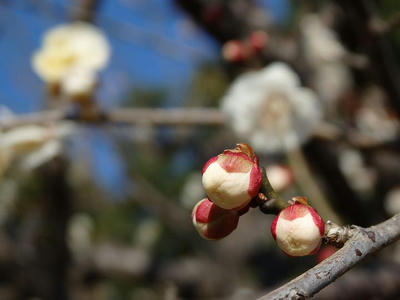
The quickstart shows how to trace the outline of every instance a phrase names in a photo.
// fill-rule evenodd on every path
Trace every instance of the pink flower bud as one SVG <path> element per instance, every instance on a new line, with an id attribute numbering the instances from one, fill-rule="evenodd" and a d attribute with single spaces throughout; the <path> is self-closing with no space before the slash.
<path id="1" fill-rule="evenodd" d="M 193 224 L 201 236 L 206 239 L 211 240 L 215 240 L 223 238 L 231 233 L 237 226 L 239 218 L 239 212 L 232 210 L 226 210 L 219 207 L 209 200 L 210 199 L 205 198 L 196 204 L 192 212 L 192 220 Z"/>
<path id="2" fill-rule="evenodd" d="M 259 30 L 260 31 L 256 31 L 252 32 L 248 39 L 249 44 L 251 48 L 254 52 L 259 52 L 267 45 L 268 41 L 268 36 L 266 32 Z"/>
<path id="3" fill-rule="evenodd" d="M 222 48 L 222 55 L 224 60 L 228 62 L 241 62 L 245 60 L 248 56 L 249 52 L 245 45 L 241 41 L 235 40 L 230 40 L 225 43 Z"/>
<path id="4" fill-rule="evenodd" d="M 324 234 L 324 222 L 318 214 L 315 209 L 306 204 L 296 203 L 282 210 L 275 218 L 271 226 L 271 232 L 279 247 L 283 252 L 290 256 L 302 256 L 315 254 L 318 250 L 321 244 L 322 238 Z"/>
<path id="5" fill-rule="evenodd" d="M 202 184 L 210 200 L 220 207 L 226 209 L 234 209 L 239 210 L 244 207 L 257 195 L 261 185 L 262 179 L 261 173 L 258 164 L 258 159 L 249 145 L 245 144 L 238 144 L 236 149 L 226 150 L 221 154 L 210 159 L 204 166 L 202 172 Z"/>
<path id="6" fill-rule="evenodd" d="M 266 173 L 269 180 L 271 184 L 275 191 L 279 192 L 284 190 L 291 186 L 294 182 L 294 178 L 293 173 L 291 169 L 285 166 L 277 164 L 275 164 L 267 167 L 266 168 Z"/>

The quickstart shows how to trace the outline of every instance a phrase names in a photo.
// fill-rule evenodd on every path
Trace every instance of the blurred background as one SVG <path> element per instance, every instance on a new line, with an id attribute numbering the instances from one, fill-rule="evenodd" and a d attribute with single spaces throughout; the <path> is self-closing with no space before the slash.
<path id="1" fill-rule="evenodd" d="M 305 195 L 323 218 L 337 223 L 370 226 L 400 212 L 400 146 L 399 125 L 400 103 L 400 2 L 393 0 L 334 0 L 330 1 L 246 0 L 0 0 L 0 299 L 255 299 L 305 271 L 337 250 L 325 246 L 314 256 L 291 258 L 284 255 L 275 244 L 270 233 L 270 225 L 274 217 L 253 209 L 241 217 L 238 228 L 226 238 L 216 241 L 203 240 L 191 223 L 190 214 L 194 205 L 206 196 L 201 185 L 201 168 L 207 160 L 242 141 L 253 146 L 273 185 L 288 201 L 292 196 Z M 317 299 L 400 299 L 400 246 L 398 242 L 366 260 L 318 294 Z"/>

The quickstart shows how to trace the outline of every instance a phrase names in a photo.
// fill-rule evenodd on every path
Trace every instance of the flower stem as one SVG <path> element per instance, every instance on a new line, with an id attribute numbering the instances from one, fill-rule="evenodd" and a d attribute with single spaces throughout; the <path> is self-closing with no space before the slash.
<path id="1" fill-rule="evenodd" d="M 261 187 L 260 192 L 262 195 L 266 196 L 266 200 L 259 204 L 259 207 L 262 212 L 266 214 L 277 214 L 283 209 L 289 206 L 289 203 L 283 200 L 280 196 L 273 188 L 269 181 L 268 176 L 267 178 L 265 167 L 261 168 L 262 178 L 262 183 Z"/>

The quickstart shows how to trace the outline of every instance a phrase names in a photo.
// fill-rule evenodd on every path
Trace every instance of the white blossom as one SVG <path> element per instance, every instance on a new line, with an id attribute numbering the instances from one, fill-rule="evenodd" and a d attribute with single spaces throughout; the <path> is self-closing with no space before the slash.
<path id="1" fill-rule="evenodd" d="M 92 218 L 89 214 L 83 213 L 77 213 L 73 215 L 68 224 L 67 233 L 67 239 L 68 245 L 72 251 L 76 259 L 84 259 L 89 252 L 92 245 L 91 235 L 94 227 L 94 222 Z"/>
<path id="2" fill-rule="evenodd" d="M 102 31 L 90 24 L 79 22 L 69 24 L 59 25 L 45 33 L 42 46 L 32 57 L 32 65 L 35 72 L 45 81 L 51 83 L 58 83 L 70 69 L 77 66 L 81 66 L 97 71 L 103 68 L 107 64 L 110 54 L 110 47 Z"/>
<path id="3" fill-rule="evenodd" d="M 304 16 L 300 23 L 300 27 L 301 33 L 304 39 L 304 49 L 306 57 L 310 64 L 318 65 L 322 63 L 331 62 L 337 62 L 343 59 L 346 53 L 345 49 L 338 39 L 334 31 L 329 28 L 317 14 L 309 14 Z"/>
<path id="4" fill-rule="evenodd" d="M 21 159 L 22 168 L 26 170 L 34 168 L 39 166 L 57 155 L 61 152 L 62 148 L 59 140 L 63 137 L 71 133 L 73 129 L 72 125 L 62 124 L 48 127 L 36 125 L 27 125 L 14 128 L 0 134 L 0 175 L 4 173 L 9 166 L 17 159 Z"/>
<path id="5" fill-rule="evenodd" d="M 63 77 L 61 83 L 61 89 L 64 94 L 71 97 L 84 97 L 91 94 L 95 87 L 97 82 L 97 76 L 96 72 L 92 69 L 84 66 L 76 66 L 67 71 Z"/>
<path id="6" fill-rule="evenodd" d="M 350 186 L 356 190 L 360 192 L 366 193 L 371 191 L 376 181 L 376 174 L 373 169 L 369 168 L 366 164 L 360 152 L 356 150 L 346 149 L 340 152 L 339 159 L 339 167 L 346 178 Z"/>
<path id="7" fill-rule="evenodd" d="M 327 102 L 331 102 L 338 99 L 342 94 L 352 86 L 353 82 L 352 76 L 349 67 L 344 63 L 344 59 L 347 54 L 346 50 L 340 42 L 335 33 L 317 14 L 309 14 L 304 16 L 300 24 L 300 30 L 303 40 L 303 51 L 306 60 L 311 67 L 313 71 L 311 75 L 313 85 L 321 98 Z"/>
<path id="8" fill-rule="evenodd" d="M 399 122 L 388 110 L 385 105 L 386 98 L 383 91 L 378 86 L 373 86 L 368 88 L 362 96 L 363 104 L 356 114 L 354 119 L 355 121 L 355 125 L 359 133 L 367 140 L 372 143 L 382 143 L 390 141 L 396 138 L 399 133 Z"/>
<path id="9" fill-rule="evenodd" d="M 181 191 L 180 198 L 180 202 L 183 207 L 190 209 L 197 203 L 199 199 L 205 198 L 205 194 L 202 185 L 202 175 L 199 173 L 195 172 L 188 175 L 188 177 Z"/>
<path id="10" fill-rule="evenodd" d="M 290 150 L 297 147 L 309 138 L 315 126 L 322 117 L 321 106 L 314 92 L 307 88 L 300 86 L 300 80 L 297 74 L 284 63 L 274 63 L 259 71 L 254 71 L 243 74 L 236 79 L 222 100 L 222 109 L 228 116 L 232 128 L 239 138 L 248 141 L 255 150 L 261 153 L 266 153 Z"/>

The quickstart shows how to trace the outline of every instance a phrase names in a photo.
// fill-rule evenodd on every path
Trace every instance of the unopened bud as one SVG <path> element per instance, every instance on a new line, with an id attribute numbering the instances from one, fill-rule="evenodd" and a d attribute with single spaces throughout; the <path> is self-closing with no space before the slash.
<path id="1" fill-rule="evenodd" d="M 291 186 L 293 184 L 294 180 L 293 171 L 292 173 L 291 169 L 285 166 L 277 164 L 275 164 L 267 167 L 266 168 L 266 173 L 271 185 L 276 192 L 279 192 L 284 190 Z"/>
<path id="2" fill-rule="evenodd" d="M 239 210 L 244 207 L 257 195 L 261 185 L 262 179 L 261 173 L 258 164 L 258 159 L 249 145 L 245 144 L 238 144 L 236 149 L 226 150 L 221 154 L 210 159 L 203 168 L 202 184 L 210 200 L 220 207 L 226 209 L 234 209 Z"/>
<path id="3" fill-rule="evenodd" d="M 271 226 L 271 232 L 279 247 L 283 252 L 290 256 L 303 256 L 315 254 L 318 250 L 321 244 L 322 238 L 324 234 L 324 222 L 315 210 L 311 206 L 299 203 L 295 203 L 281 211 L 274 220 Z"/>
<path id="4" fill-rule="evenodd" d="M 245 60 L 248 56 L 249 55 L 248 50 L 245 45 L 241 41 L 235 40 L 230 40 L 225 43 L 222 48 L 222 55 L 225 61 L 230 62 L 241 62 Z"/>
<path id="5" fill-rule="evenodd" d="M 192 212 L 192 220 L 193 224 L 201 236 L 206 239 L 210 240 L 214 240 L 221 239 L 229 235 L 232 231 L 236 229 L 238 223 L 239 217 L 239 212 L 232 210 L 226 210 L 219 207 L 209 200 L 210 199 L 205 198 L 196 204 Z"/>
<path id="6" fill-rule="evenodd" d="M 266 47 L 268 40 L 268 36 L 266 32 L 259 30 L 260 31 L 255 31 L 251 33 L 248 39 L 248 42 L 250 46 L 252 51 L 257 52 L 259 52 Z"/>

